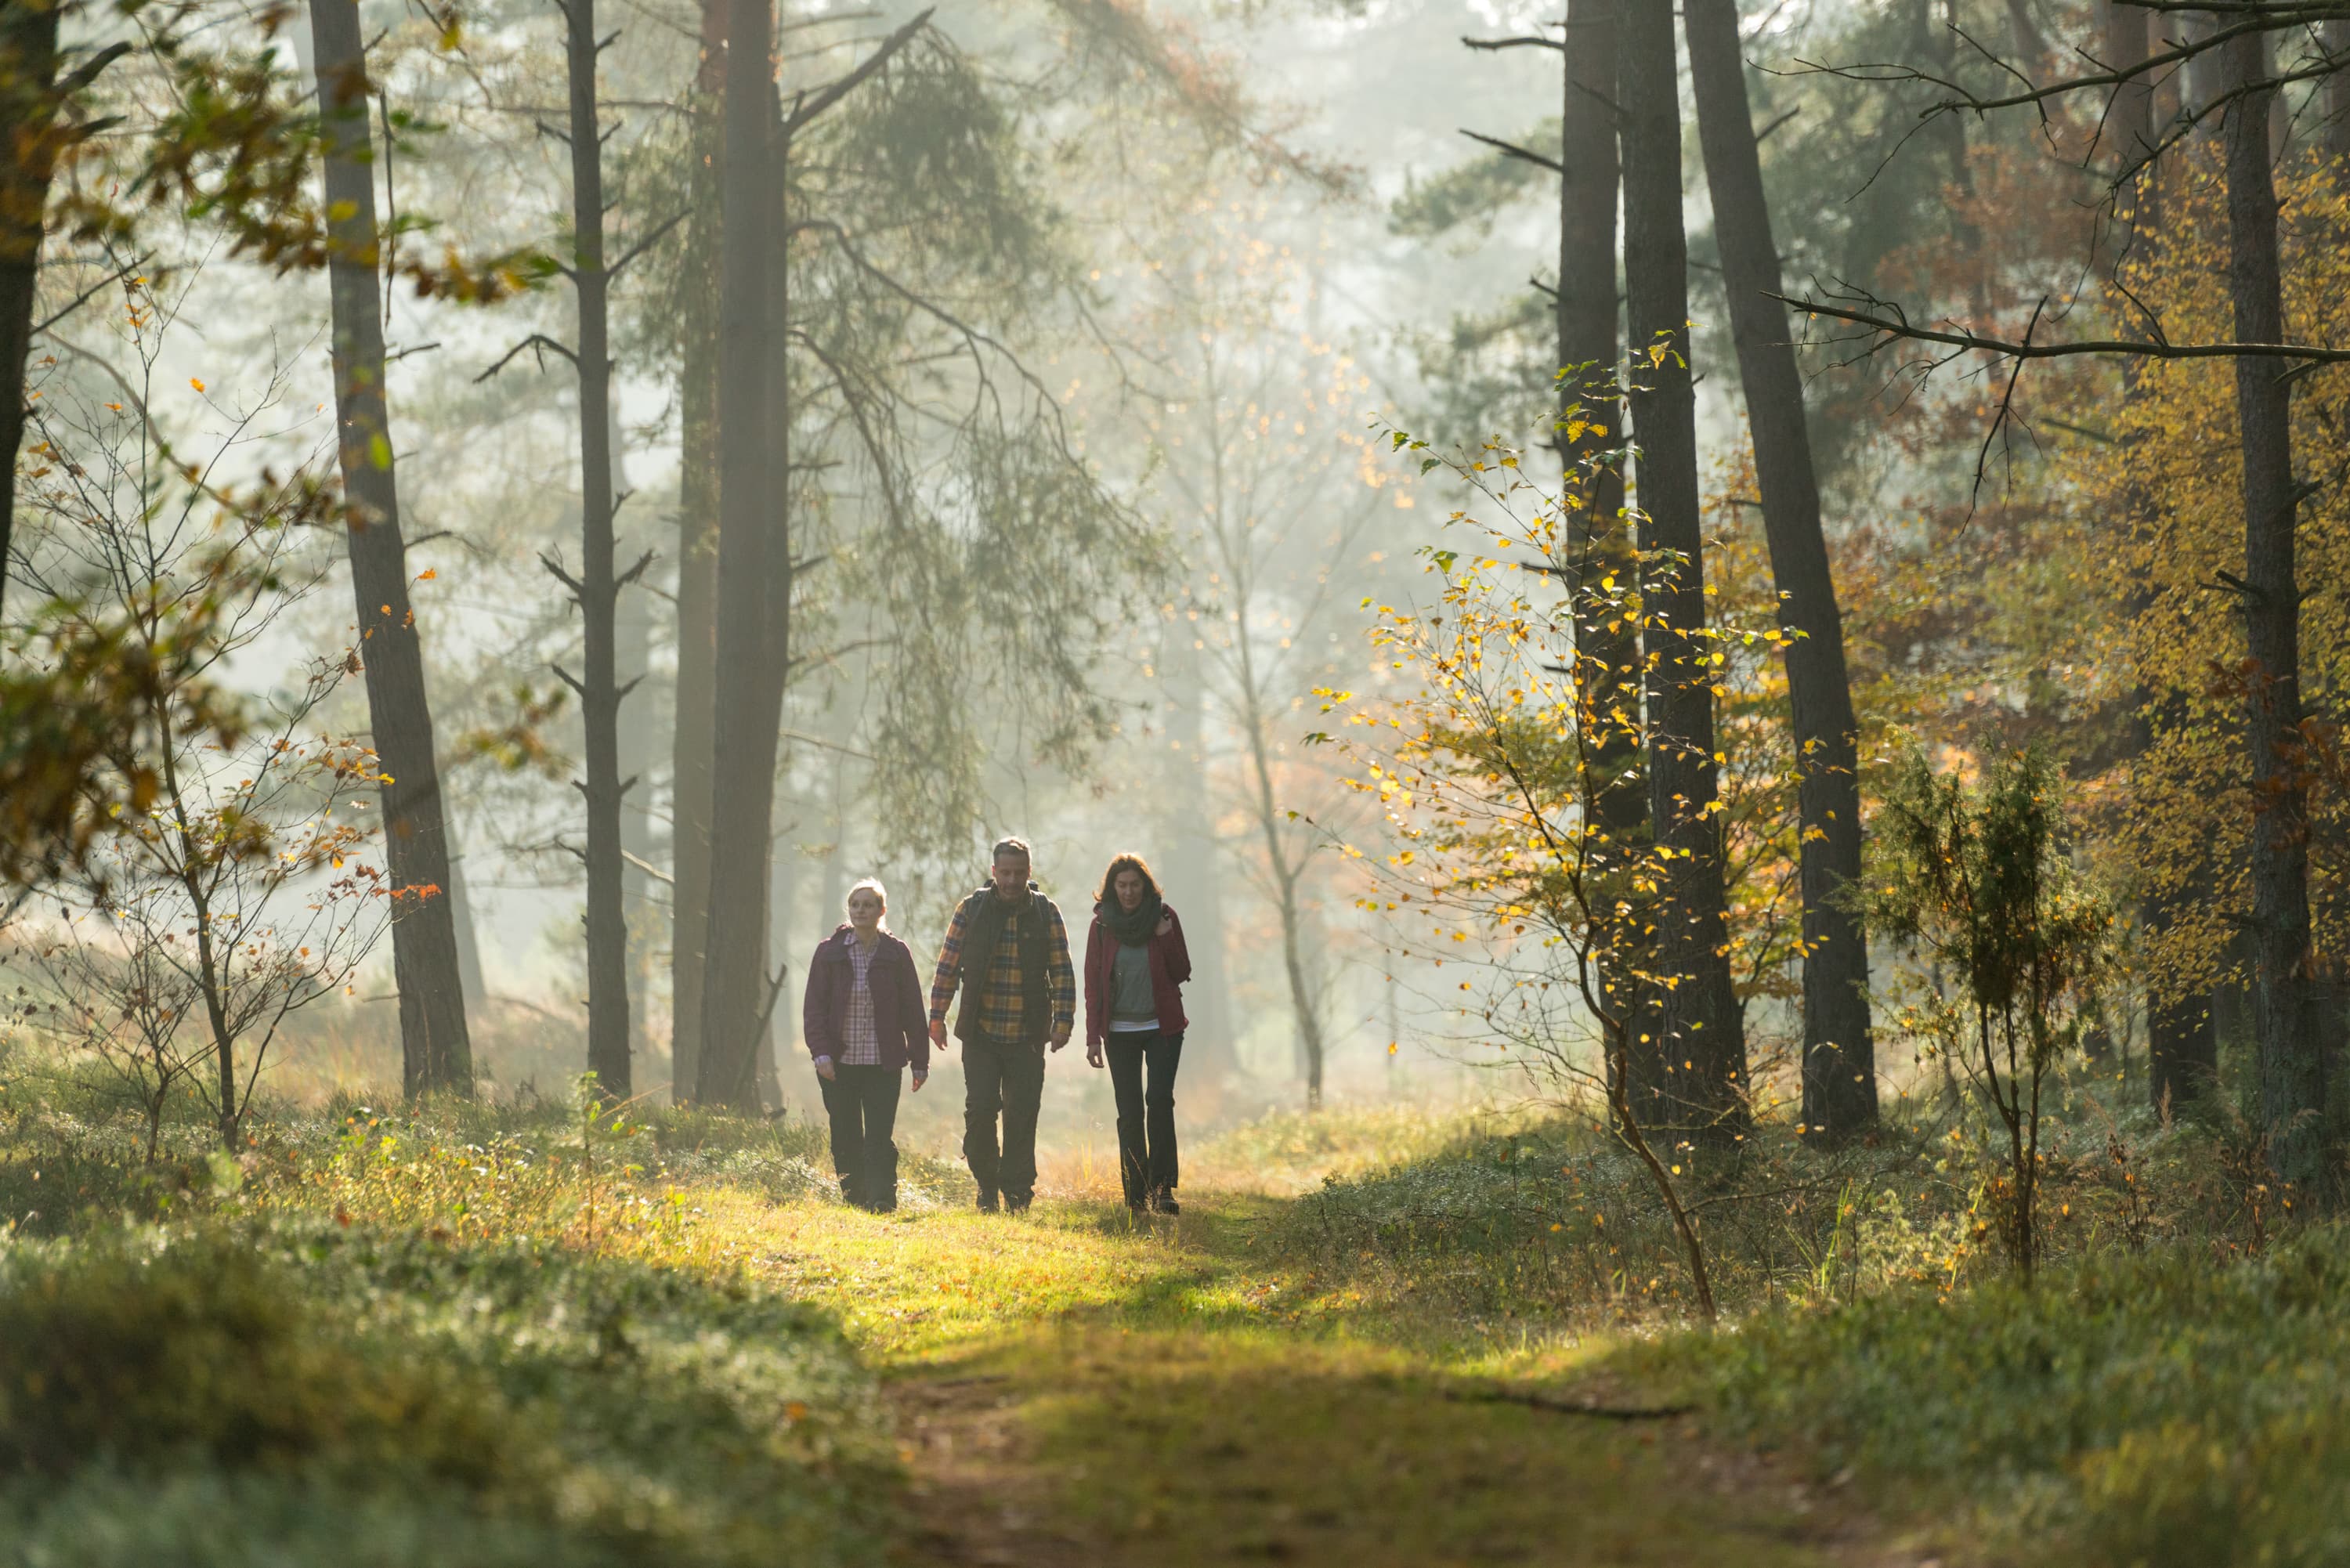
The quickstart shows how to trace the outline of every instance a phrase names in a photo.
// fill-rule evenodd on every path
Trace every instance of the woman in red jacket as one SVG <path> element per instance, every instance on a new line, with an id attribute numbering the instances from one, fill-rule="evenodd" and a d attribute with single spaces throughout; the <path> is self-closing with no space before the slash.
<path id="1" fill-rule="evenodd" d="M 1117 1103 L 1121 1179 L 1125 1200 L 1133 1212 L 1180 1213 L 1174 1192 L 1180 1178 L 1172 1093 L 1186 1023 L 1178 988 L 1191 976 L 1188 953 L 1177 914 L 1164 904 L 1154 877 L 1140 856 L 1124 853 L 1112 860 L 1104 877 L 1087 941 L 1085 971 L 1087 1063 L 1110 1070 Z"/>
<path id="2" fill-rule="evenodd" d="M 892 1137 L 902 1073 L 910 1063 L 917 1093 L 928 1078 L 930 1046 L 923 994 L 910 950 L 883 927 L 887 891 L 870 877 L 855 885 L 846 898 L 848 921 L 819 944 L 809 964 L 803 1013 L 804 1037 L 817 1073 L 830 1126 L 831 1150 L 844 1199 L 878 1213 L 895 1210 L 897 1191 L 897 1154 Z"/>

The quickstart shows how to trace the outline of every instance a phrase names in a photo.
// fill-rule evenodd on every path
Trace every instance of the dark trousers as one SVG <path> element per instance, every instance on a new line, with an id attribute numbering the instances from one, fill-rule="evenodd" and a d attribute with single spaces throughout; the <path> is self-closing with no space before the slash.
<path id="1" fill-rule="evenodd" d="M 963 1042 L 966 1092 L 964 1156 L 983 1196 L 998 1193 L 1015 1205 L 1032 1199 L 1036 1177 L 1035 1136 L 1045 1071 L 1045 1044 L 998 1041 L 977 1035 Z M 1002 1139 L 1000 1150 L 996 1126 L 1001 1116 Z"/>
<path id="2" fill-rule="evenodd" d="M 829 1122 L 831 1154 L 846 1200 L 878 1213 L 896 1208 L 898 1152 L 893 1142 L 894 1123 L 900 1094 L 902 1071 L 872 1064 L 836 1064 L 834 1079 L 818 1079 Z"/>
<path id="3" fill-rule="evenodd" d="M 1180 1179 L 1173 1090 L 1183 1038 L 1181 1033 L 1112 1032 L 1105 1039 L 1105 1052 L 1116 1099 L 1121 1180 L 1125 1200 L 1131 1207 L 1144 1203 L 1152 1193 L 1174 1189 Z"/>

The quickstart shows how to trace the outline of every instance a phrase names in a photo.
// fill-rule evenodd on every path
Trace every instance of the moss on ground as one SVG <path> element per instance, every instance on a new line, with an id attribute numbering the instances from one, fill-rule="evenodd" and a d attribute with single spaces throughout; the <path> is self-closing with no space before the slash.
<path id="1" fill-rule="evenodd" d="M 1136 1223 L 1098 1182 L 1066 1179 L 1026 1217 L 977 1215 L 951 1163 L 910 1157 L 900 1212 L 874 1217 L 838 1203 L 816 1127 L 677 1114 L 611 1119 L 546 1101 L 273 1113 L 237 1159 L 210 1150 L 201 1127 L 167 1129 L 168 1158 L 147 1168 L 98 1108 L 16 1093 L 0 1118 L 0 1563 L 308 1562 L 443 1565 L 931 1562 L 1385 1563 L 1995 1561 L 2317 1564 L 2350 1560 L 2350 1427 L 2340 1415 L 2350 1243 L 2321 1226 L 2279 1239 L 2196 1175 L 2212 1158 L 2192 1132 L 2138 1132 L 2126 1184 L 2090 1145 L 2058 1152 L 2056 1259 L 2035 1293 L 1990 1276 L 1965 1235 L 1966 1189 L 1927 1148 L 1893 1145 L 1802 1170 L 1792 1149 L 1751 1149 L 1737 1179 L 1802 1176 L 1708 1210 L 1736 1327 L 1712 1338 L 1678 1327 L 1673 1255 L 1646 1193 L 1586 1128 L 1520 1118 L 1377 1112 L 1258 1122 L 1200 1148 L 1183 1216 Z M 1558 1412 L 1521 1397 L 1640 1403 L 1679 1387 L 1694 1416 L 1623 1421 Z"/>

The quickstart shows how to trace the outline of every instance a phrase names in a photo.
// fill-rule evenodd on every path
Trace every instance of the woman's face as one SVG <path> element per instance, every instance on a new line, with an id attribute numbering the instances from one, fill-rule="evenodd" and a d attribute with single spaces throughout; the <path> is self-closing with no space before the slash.
<path id="1" fill-rule="evenodd" d="M 1113 880 L 1113 889 L 1121 908 L 1129 911 L 1138 909 L 1143 900 L 1145 887 L 1144 877 L 1139 870 L 1129 867 L 1119 870 Z"/>
<path id="2" fill-rule="evenodd" d="M 857 931 L 868 933 L 878 929 L 886 907 L 881 896 L 871 888 L 860 888 L 852 893 L 846 902 L 850 923 Z"/>

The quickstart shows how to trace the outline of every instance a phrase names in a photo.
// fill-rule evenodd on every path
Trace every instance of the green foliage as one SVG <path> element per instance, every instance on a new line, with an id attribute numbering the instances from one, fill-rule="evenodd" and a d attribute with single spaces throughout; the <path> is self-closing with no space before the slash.
<path id="1" fill-rule="evenodd" d="M 1602 1324 L 1690 1310 L 1673 1218 L 1635 1157 L 1604 1130 L 1576 1117 L 1468 1127 L 1376 1166 L 1329 1179 L 1274 1222 L 1280 1248 L 1326 1271 L 1478 1317 Z M 1810 1300 L 1937 1277 L 1950 1252 L 1964 1197 L 1901 1140 L 1827 1156 L 1805 1150 L 1783 1128 L 1762 1128 L 1731 1157 L 1684 1150 L 1690 1203 L 1701 1217 L 1714 1282 L 1726 1308 L 1737 1310 L 1782 1300 Z"/>
<path id="2" fill-rule="evenodd" d="M 83 862 L 124 814 L 144 814 L 154 803 L 161 782 L 144 746 L 143 717 L 168 705 L 180 733 L 234 744 L 247 722 L 243 701 L 205 677 L 217 651 L 213 633 L 224 611 L 220 597 L 197 593 L 178 606 L 165 626 L 136 607 L 115 614 L 60 600 L 35 610 L 0 659 L 0 877 L 17 888 L 36 886 Z"/>
<path id="3" fill-rule="evenodd" d="M 1471 241 L 1487 238 L 1503 209 L 1519 201 L 1554 196 L 1556 176 L 1523 159 L 1493 150 L 1425 179 L 1408 177 L 1405 190 L 1389 206 L 1389 226 L 1394 233 L 1411 237 L 1430 237 L 1464 233 Z M 1533 149 L 1555 157 L 1560 147 L 1560 122 L 1555 118 L 1521 140 Z"/>
<path id="4" fill-rule="evenodd" d="M 1992 1193 L 2010 1258 L 2028 1277 L 2039 1252 L 2038 1183 L 2044 1080 L 2061 1055 L 2077 1045 L 2098 975 L 2109 954 L 2113 919 L 2107 906 L 2074 875 L 2066 853 L 2068 836 L 2055 765 L 2035 750 L 1998 758 L 1975 786 L 1955 773 L 1938 777 L 1921 751 L 1913 751 L 1895 774 L 1875 824 L 1876 862 L 1866 903 L 1872 926 L 1898 948 L 1929 955 L 1938 976 L 1948 970 L 1960 989 L 1960 999 L 1939 998 L 1922 1023 L 1931 1048 L 1955 1057 L 2004 1126 L 2006 1170 Z"/>
<path id="5" fill-rule="evenodd" d="M 2140 1259 L 2107 1252 L 2051 1275 L 2036 1292 L 2005 1282 L 1942 1301 L 1914 1293 L 1882 1295 L 1832 1313 L 1765 1316 L 1713 1343 L 1682 1342 L 1642 1360 L 1698 1371 L 1735 1434 L 1795 1448 L 1822 1474 L 1850 1469 L 1925 1510 L 1971 1501 L 1996 1549 L 2030 1547 L 2031 1560 L 2123 1565 L 2158 1563 L 2310 1565 L 2340 1563 L 2350 1550 L 2350 1417 L 2337 1395 L 2350 1366 L 2350 1236 L 2327 1229 L 2305 1234 L 2255 1260 L 2221 1264 L 2203 1247 L 2165 1248 Z"/>
<path id="6" fill-rule="evenodd" d="M 168 1524 L 188 1532 L 176 1561 L 301 1560 L 358 1519 L 380 1529 L 357 1561 L 475 1563 L 702 1563 L 864 1561 L 879 1527 L 870 1504 L 892 1468 L 864 1381 L 821 1314 L 752 1288 L 519 1240 L 464 1248 L 422 1234 L 305 1222 L 166 1233 L 121 1231 L 76 1243 L 17 1244 L 0 1264 L 0 1504 L 26 1542 L 78 1542 L 59 1561 L 134 1563 Z M 125 1492 L 164 1478 L 160 1523 L 109 1520 Z"/>

